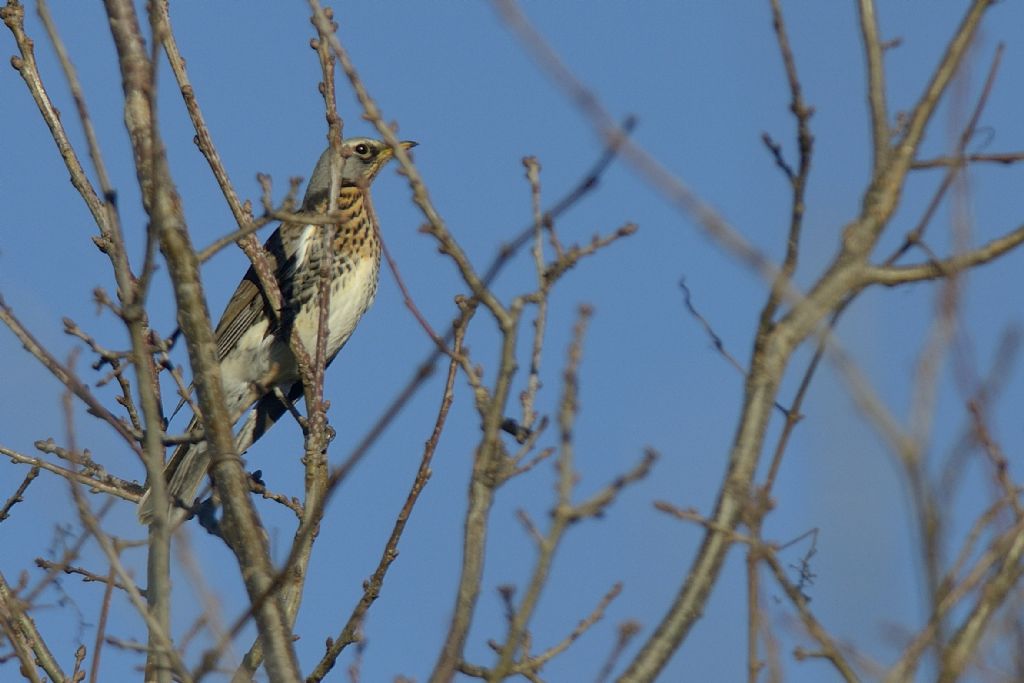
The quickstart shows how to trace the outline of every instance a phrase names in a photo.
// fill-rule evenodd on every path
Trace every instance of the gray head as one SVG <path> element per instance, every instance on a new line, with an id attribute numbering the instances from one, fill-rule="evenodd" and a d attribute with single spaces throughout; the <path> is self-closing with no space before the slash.
<path id="1" fill-rule="evenodd" d="M 342 158 L 340 168 L 340 187 L 349 186 L 368 187 L 377 173 L 393 157 L 393 150 L 383 141 L 362 137 L 355 137 L 342 140 Z M 303 202 L 303 208 L 308 209 L 330 191 L 330 175 L 331 149 L 329 146 L 320 157 L 311 176 Z M 412 141 L 401 141 L 400 145 L 407 150 L 418 144 Z"/>

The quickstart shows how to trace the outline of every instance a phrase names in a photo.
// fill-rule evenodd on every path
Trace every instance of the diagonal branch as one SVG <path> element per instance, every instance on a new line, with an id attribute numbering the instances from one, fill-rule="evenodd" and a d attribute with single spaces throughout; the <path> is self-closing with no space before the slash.
<path id="1" fill-rule="evenodd" d="M 900 166 L 909 166 L 913 158 L 913 154 L 923 136 L 926 125 L 930 121 L 941 96 L 957 71 L 974 37 L 986 10 L 995 3 L 995 0 L 973 0 L 968 10 L 950 41 L 942 58 L 918 103 L 910 114 L 905 135 L 898 143 L 896 150 L 900 158 Z"/>
<path id="2" fill-rule="evenodd" d="M 370 607 L 379 596 L 386 574 L 398 555 L 398 545 L 409 519 L 422 491 L 428 482 L 431 472 L 430 467 L 454 397 L 454 385 L 458 363 L 453 357 L 450 363 L 434 428 L 426 443 L 419 467 L 412 486 L 394 525 L 376 569 L 364 585 L 363 594 L 337 637 L 328 640 L 325 654 L 307 678 L 310 683 L 315 683 L 323 679 L 333 667 L 338 657 L 346 646 L 358 641 L 360 629 Z M 469 316 L 461 318 L 456 330 L 452 354 L 460 354 Z"/>
<path id="3" fill-rule="evenodd" d="M 943 199 L 955 180 L 965 172 L 964 156 L 967 146 L 974 137 L 993 88 L 1004 50 L 1001 44 L 997 48 L 981 91 L 970 117 L 960 134 L 954 152 L 955 158 L 961 158 L 961 163 L 948 165 L 941 181 L 915 227 L 907 233 L 903 240 L 903 244 L 887 259 L 886 265 L 894 263 L 901 258 L 912 247 L 920 244 L 922 236 L 930 224 Z"/>
<path id="4" fill-rule="evenodd" d="M 181 214 L 181 205 L 173 184 L 157 125 L 152 95 L 155 88 L 134 5 L 130 0 L 107 0 L 106 5 L 118 57 L 125 97 L 125 119 L 128 126 L 145 207 L 151 218 L 170 272 L 178 309 L 179 323 L 186 340 L 201 411 L 205 418 L 205 434 L 212 457 L 211 472 L 224 504 L 223 534 L 236 557 L 250 600 L 259 600 L 272 580 L 273 571 L 267 546 L 248 495 L 248 479 L 237 453 L 225 402 L 214 338 L 198 275 L 198 261 Z M 267 670 L 273 680 L 298 681 L 299 675 L 290 630 L 279 602 L 272 598 L 261 602 L 256 612 L 257 625 L 267 653 Z M 154 15 L 155 29 L 167 31 Z"/>
<path id="5" fill-rule="evenodd" d="M 140 495 L 138 485 L 107 474 L 99 476 L 55 465 L 41 458 L 33 457 L 5 447 L 0 445 L 0 455 L 7 457 L 14 463 L 29 465 L 34 468 L 45 470 L 69 480 L 83 484 L 93 491 L 99 491 L 133 502 L 138 502 Z"/>
<path id="6" fill-rule="evenodd" d="M 38 477 L 41 468 L 38 466 L 33 466 L 26 475 L 19 486 L 0 508 L 0 523 L 9 518 L 11 509 L 19 503 L 24 502 L 24 494 L 33 481 Z"/>
<path id="7" fill-rule="evenodd" d="M 13 311 L 0 296 L 0 319 L 14 334 L 26 350 L 38 360 L 59 381 L 86 405 L 91 413 L 107 423 L 141 456 L 141 451 L 130 429 L 120 420 L 108 411 L 83 382 L 74 373 L 58 360 L 24 327 Z"/>
<path id="8" fill-rule="evenodd" d="M 988 263 L 1003 255 L 1024 242 L 1024 224 L 1012 231 L 978 248 L 940 260 L 935 260 L 925 263 L 901 266 L 892 265 L 884 266 L 871 266 L 866 269 L 864 275 L 868 283 L 885 285 L 890 287 L 902 284 L 950 277 L 965 270 Z"/>
<path id="9" fill-rule="evenodd" d="M 15 647 L 22 662 L 24 673 L 33 680 L 40 681 L 33 665 L 37 662 L 53 681 L 63 681 L 67 679 L 53 655 L 50 651 L 32 619 L 17 596 L 13 593 L 4 575 L 0 572 L 0 626 L 10 642 Z M 27 646 L 33 652 L 31 657 L 23 648 Z"/>

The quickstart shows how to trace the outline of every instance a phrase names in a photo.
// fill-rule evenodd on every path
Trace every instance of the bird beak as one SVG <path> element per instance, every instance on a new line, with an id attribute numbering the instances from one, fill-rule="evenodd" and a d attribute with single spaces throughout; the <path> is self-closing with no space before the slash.
<path id="1" fill-rule="evenodd" d="M 385 163 L 395 157 L 395 149 L 387 146 L 382 152 L 380 159 L 381 164 Z M 405 150 L 409 150 L 419 144 L 414 141 L 406 141 L 400 141 L 397 146 Z"/>

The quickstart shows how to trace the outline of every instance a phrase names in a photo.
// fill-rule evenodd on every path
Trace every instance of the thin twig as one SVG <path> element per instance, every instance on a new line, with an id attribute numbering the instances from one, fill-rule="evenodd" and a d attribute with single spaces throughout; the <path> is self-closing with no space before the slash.
<path id="1" fill-rule="evenodd" d="M 685 307 L 690 314 L 701 326 L 718 353 L 724 357 L 731 366 L 739 372 L 742 377 L 746 377 L 747 371 L 739 361 L 727 348 L 723 340 L 715 331 L 711 324 L 693 303 L 691 291 L 684 278 L 680 280 L 679 285 L 683 293 L 683 299 Z"/>
<path id="2" fill-rule="evenodd" d="M 31 354 L 66 387 L 85 403 L 91 413 L 111 426 L 140 456 L 142 452 L 127 426 L 108 411 L 77 376 L 67 368 L 36 340 L 34 336 L 25 328 L 0 295 L 0 319 L 15 335 L 27 351 Z"/>
<path id="3" fill-rule="evenodd" d="M 58 33 L 49 10 L 48 3 L 44 0 L 37 0 L 37 12 L 52 43 L 70 88 L 86 138 L 89 153 L 98 177 L 100 189 L 107 201 L 111 201 L 114 191 L 103 160 L 98 140 L 85 100 L 84 92 L 77 76 L 77 72 Z"/>
<path id="4" fill-rule="evenodd" d="M 792 191 L 790 222 L 784 260 L 778 276 L 773 280 L 768 301 L 762 310 L 760 325 L 771 326 L 784 293 L 796 270 L 805 209 L 805 198 L 808 178 L 810 173 L 814 139 L 809 124 L 814 110 L 804 102 L 803 93 L 779 0 L 771 0 L 773 26 L 785 70 L 790 92 L 790 109 L 796 121 L 799 162 L 796 173 L 782 160 L 780 148 L 769 144 L 778 164 L 786 171 Z"/>
<path id="5" fill-rule="evenodd" d="M 127 587 L 115 579 L 111 579 L 109 574 L 104 576 L 95 573 L 85 568 L 59 562 L 54 562 L 41 558 L 36 558 L 35 563 L 39 568 L 49 571 L 60 572 L 69 575 L 81 575 L 83 583 L 97 582 L 111 585 L 112 588 L 116 588 L 123 591 L 128 591 Z M 146 590 L 137 586 L 133 586 L 134 589 L 139 595 L 146 596 Z"/>
<path id="6" fill-rule="evenodd" d="M 907 233 L 901 246 L 887 262 L 888 266 L 900 259 L 912 246 L 920 245 L 925 231 L 931 223 L 943 199 L 955 180 L 962 176 L 966 168 L 965 163 L 947 165 L 943 178 L 914 228 Z M 1001 43 L 997 48 L 983 86 L 972 113 L 960 134 L 953 153 L 957 157 L 963 157 L 970 142 L 974 137 L 993 88 L 1004 49 Z"/>
<path id="7" fill-rule="evenodd" d="M 537 531 L 532 532 L 539 538 L 537 560 L 522 600 L 513 612 L 506 640 L 500 650 L 499 660 L 488 680 L 501 680 L 516 668 L 516 657 L 527 631 L 527 626 L 538 603 L 541 591 L 547 583 L 554 555 L 568 527 L 582 519 L 600 516 L 623 488 L 648 474 L 657 456 L 650 448 L 637 466 L 582 502 L 573 504 L 572 495 L 578 477 L 573 465 L 574 453 L 572 433 L 578 410 L 578 371 L 582 356 L 582 339 L 591 313 L 588 307 L 581 307 L 570 346 L 569 355 L 563 375 L 563 395 L 559 404 L 558 417 L 560 439 L 558 460 L 555 465 L 558 473 L 556 502 L 552 514 L 552 523 L 547 533 L 542 538 Z M 519 664 L 534 660 L 525 650 Z"/>
<path id="8" fill-rule="evenodd" d="M 135 503 L 140 499 L 142 491 L 140 486 L 136 483 L 121 479 L 105 473 L 95 475 L 59 466 L 37 457 L 27 455 L 0 445 L 0 455 L 7 457 L 14 463 L 29 465 L 33 467 L 48 471 L 71 481 L 75 481 L 88 487 L 93 491 L 101 492 L 121 498 Z"/>
<path id="9" fill-rule="evenodd" d="M 615 644 L 609 652 L 608 656 L 597 677 L 594 683 L 604 683 L 610 676 L 622 654 L 641 629 L 641 625 L 637 621 L 630 620 L 622 623 L 619 627 Z"/>
<path id="10" fill-rule="evenodd" d="M 534 220 L 534 230 L 532 252 L 537 279 L 537 308 L 533 323 L 532 348 L 526 388 L 520 397 L 523 413 L 522 424 L 528 430 L 533 428 L 536 417 L 534 409 L 534 405 L 540 385 L 540 366 L 547 322 L 548 302 L 548 293 L 551 283 L 546 276 L 547 267 L 543 247 L 543 232 L 545 225 L 542 214 L 541 204 L 540 163 L 535 157 L 525 157 L 523 161 L 531 192 L 531 203 Z M 549 224 L 550 235 L 554 236 L 554 222 Z"/>
<path id="11" fill-rule="evenodd" d="M 116 581 L 114 568 L 110 567 L 108 571 L 102 604 L 97 625 L 89 677 L 90 683 L 99 683 L 99 670 L 101 659 L 101 655 L 106 634 L 106 629 L 111 605 L 114 586 Z"/>
<path id="12" fill-rule="evenodd" d="M 808 608 L 808 600 L 801 590 L 790 581 L 774 553 L 765 552 L 762 559 L 769 567 L 776 581 L 786 594 L 790 601 L 797 610 L 802 622 L 810 635 L 818 642 L 823 657 L 828 660 L 847 683 L 854 683 L 860 680 L 851 666 L 826 630 L 820 624 Z"/>
<path id="13" fill-rule="evenodd" d="M 590 123 L 608 145 L 616 147 L 621 155 L 657 190 L 685 215 L 693 220 L 702 231 L 714 242 L 771 283 L 778 277 L 779 268 L 717 212 L 655 158 L 628 138 L 628 133 L 618 125 L 601 103 L 600 99 L 575 77 L 552 48 L 526 19 L 513 0 L 495 0 L 495 4 L 505 22 L 514 32 L 528 51 L 572 102 L 583 112 Z M 800 296 L 793 284 L 788 282 L 784 288 L 788 299 L 798 300 Z"/>
<path id="14" fill-rule="evenodd" d="M 1007 152 L 1003 153 L 976 153 L 959 156 L 943 156 L 930 159 L 915 161 L 910 168 L 917 170 L 924 169 L 936 169 L 975 163 L 991 163 L 1003 165 L 1009 165 L 1024 161 L 1024 152 Z"/>
<path id="15" fill-rule="evenodd" d="M 386 574 L 398 555 L 398 545 L 414 507 L 431 474 L 431 463 L 445 425 L 454 396 L 454 384 L 458 365 L 454 357 L 450 362 L 438 413 L 432 432 L 426 443 L 419 467 L 408 495 L 398 515 L 377 567 L 364 585 L 363 594 L 338 636 L 328 640 L 325 654 L 306 679 L 313 682 L 322 680 L 334 666 L 337 658 L 346 646 L 359 640 L 362 623 L 370 607 L 379 596 Z M 471 312 L 457 322 L 453 348 L 453 354 L 461 354 L 462 344 Z"/>
<path id="16" fill-rule="evenodd" d="M 6 501 L 0 509 L 0 522 L 5 521 L 10 515 L 10 510 L 17 504 L 24 501 L 24 493 L 39 474 L 40 470 L 39 466 L 32 466 L 21 483 L 12 495 Z"/>
<path id="17" fill-rule="evenodd" d="M 27 603 L 23 603 L 12 590 L 4 575 L 0 571 L 0 628 L 13 648 L 21 664 L 21 672 L 32 681 L 42 683 L 37 671 L 37 663 L 53 681 L 66 681 L 65 675 L 38 630 L 33 619 L 27 612 Z"/>

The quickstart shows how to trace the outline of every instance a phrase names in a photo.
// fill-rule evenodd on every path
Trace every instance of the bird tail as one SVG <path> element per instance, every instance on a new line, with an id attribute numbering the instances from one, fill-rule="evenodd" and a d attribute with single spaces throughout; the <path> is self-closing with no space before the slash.
<path id="1" fill-rule="evenodd" d="M 194 444 L 184 444 L 178 447 L 165 467 L 164 474 L 172 507 L 190 506 L 209 469 L 211 458 L 205 441 Z M 257 440 L 288 410 L 288 406 L 271 393 L 259 400 L 247 416 L 234 439 L 238 453 L 243 453 Z M 151 489 L 147 489 L 138 504 L 137 515 L 140 522 L 146 525 L 151 524 L 154 512 Z M 294 404 L 303 395 L 302 384 L 297 382 L 287 387 L 285 394 L 288 402 Z M 198 428 L 198 421 L 194 416 L 188 427 L 188 432 Z"/>
<path id="2" fill-rule="evenodd" d="M 206 442 L 183 444 L 179 446 L 165 466 L 164 475 L 167 485 L 167 494 L 173 508 L 181 504 L 190 505 L 206 474 L 210 463 Z M 148 488 L 138 503 L 137 515 L 140 522 L 147 525 L 151 523 L 154 515 L 154 502 L 151 495 L 151 488 Z M 197 428 L 199 423 L 195 416 L 189 424 L 187 431 L 191 432 Z"/>

